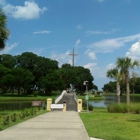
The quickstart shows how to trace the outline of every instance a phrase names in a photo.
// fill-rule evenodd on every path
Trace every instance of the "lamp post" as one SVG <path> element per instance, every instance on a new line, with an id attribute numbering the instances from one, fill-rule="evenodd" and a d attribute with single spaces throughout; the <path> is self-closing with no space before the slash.
<path id="1" fill-rule="evenodd" d="M 87 102 L 87 112 L 89 112 L 88 99 L 89 101 L 88 90 L 88 81 L 84 81 L 84 83 L 82 84 L 86 85 L 86 94 L 85 98 Z"/>

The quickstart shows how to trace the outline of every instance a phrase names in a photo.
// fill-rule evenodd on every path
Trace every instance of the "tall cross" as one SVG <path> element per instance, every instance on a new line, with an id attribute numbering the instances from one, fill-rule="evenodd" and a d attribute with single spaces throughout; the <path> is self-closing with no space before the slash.
<path id="1" fill-rule="evenodd" d="M 73 53 L 68 55 L 72 55 L 72 65 L 74 68 L 74 56 L 76 56 L 78 55 L 74 53 L 74 47 L 73 49 Z"/>

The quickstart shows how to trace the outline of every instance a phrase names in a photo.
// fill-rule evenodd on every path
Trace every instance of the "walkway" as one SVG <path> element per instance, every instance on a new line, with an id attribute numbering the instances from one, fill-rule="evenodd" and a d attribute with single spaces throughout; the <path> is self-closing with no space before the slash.
<path id="1" fill-rule="evenodd" d="M 75 100 L 74 99 L 74 93 L 66 93 L 68 94 L 64 94 L 63 98 L 57 103 L 59 104 L 63 104 L 65 102 L 67 106 L 67 111 L 77 111 L 77 104 Z"/>
<path id="2" fill-rule="evenodd" d="M 90 139 L 87 133 L 78 113 L 74 111 L 60 112 L 62 111 L 54 111 L 36 117 L 11 127 L 0 132 L 0 140 L 88 140 Z"/>

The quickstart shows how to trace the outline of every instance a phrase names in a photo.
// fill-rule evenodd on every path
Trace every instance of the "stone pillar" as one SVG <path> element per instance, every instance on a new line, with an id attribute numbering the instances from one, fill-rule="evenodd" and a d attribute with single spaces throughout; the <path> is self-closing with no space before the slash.
<path id="1" fill-rule="evenodd" d="M 47 111 L 51 111 L 51 108 L 50 107 L 52 103 L 52 99 L 50 98 L 48 98 L 47 101 L 47 106 L 46 107 Z"/>
<path id="2" fill-rule="evenodd" d="M 78 99 L 77 102 L 77 111 L 80 112 L 82 111 L 82 99 Z"/>
<path id="3" fill-rule="evenodd" d="M 63 104 L 63 112 L 66 111 L 67 106 L 65 102 Z"/>

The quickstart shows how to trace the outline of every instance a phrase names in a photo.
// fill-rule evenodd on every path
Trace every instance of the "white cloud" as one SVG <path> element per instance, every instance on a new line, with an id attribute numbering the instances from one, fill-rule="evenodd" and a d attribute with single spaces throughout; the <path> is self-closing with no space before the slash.
<path id="1" fill-rule="evenodd" d="M 95 31 L 89 31 L 91 30 L 84 32 L 88 35 L 101 34 L 110 34 L 117 31 L 117 29 L 113 29 L 110 31 L 97 31 L 99 30 Z"/>
<path id="2" fill-rule="evenodd" d="M 85 65 L 84 64 L 84 68 L 88 68 L 92 74 L 93 76 L 93 77 L 98 79 L 99 78 L 106 78 L 106 70 L 97 66 L 97 63 L 89 63 Z"/>
<path id="3" fill-rule="evenodd" d="M 81 41 L 82 40 L 78 39 L 75 44 L 76 48 L 81 42 Z"/>
<path id="4" fill-rule="evenodd" d="M 32 33 L 34 34 L 48 34 L 52 31 L 43 30 L 45 31 L 38 31 Z"/>
<path id="5" fill-rule="evenodd" d="M 59 66 L 61 66 L 63 64 L 67 63 L 72 65 L 72 60 L 70 55 L 69 57 L 70 51 L 68 50 L 67 52 L 63 53 L 58 53 L 52 52 L 50 58 L 59 62 Z"/>
<path id="6" fill-rule="evenodd" d="M 139 59 L 140 61 L 140 42 L 135 42 L 137 43 L 134 43 L 126 54 L 126 56 L 127 56 L 133 59 Z"/>
<path id="7" fill-rule="evenodd" d="M 6 13 L 7 14 L 17 19 L 19 18 L 20 19 L 26 19 L 26 20 L 39 18 L 40 14 L 41 13 L 42 13 L 48 9 L 46 8 L 47 7 L 39 8 L 38 4 L 33 1 L 25 1 L 24 6 L 16 6 L 9 4 L 5 3 L 7 2 L 5 1 L 4 0 L 0 2 L 1 4 L 2 2 L 3 9 Z"/>
<path id="8" fill-rule="evenodd" d="M 95 0 L 98 1 L 100 3 L 106 0 Z"/>
<path id="9" fill-rule="evenodd" d="M 111 63 L 107 65 L 106 68 L 107 70 L 112 69 L 116 67 L 116 65 L 112 63 Z"/>
<path id="10" fill-rule="evenodd" d="M 89 63 L 85 65 L 84 64 L 84 68 L 86 68 L 90 69 L 90 72 L 94 74 L 95 73 L 100 69 L 97 67 L 97 63 Z"/>
<path id="11" fill-rule="evenodd" d="M 18 43 L 14 43 L 14 44 L 9 45 L 11 46 L 7 45 L 6 46 L 3 50 L 2 51 L 1 49 L 0 54 L 7 54 L 16 47 L 17 47 Z"/>
<path id="12" fill-rule="evenodd" d="M 84 53 L 87 54 L 92 60 L 96 60 L 97 59 L 95 53 L 89 49 Z"/>
<path id="13" fill-rule="evenodd" d="M 29 52 L 31 52 L 35 54 L 40 55 L 45 52 L 46 49 L 44 48 L 37 47 L 39 48 L 30 48 L 26 51 Z"/>
<path id="14" fill-rule="evenodd" d="M 0 0 L 0 5 L 2 6 L 6 5 L 6 1 L 4 0 Z"/>
<path id="15" fill-rule="evenodd" d="M 79 25 L 75 27 L 78 29 L 82 29 L 82 25 Z"/>
<path id="16" fill-rule="evenodd" d="M 114 50 L 119 48 L 126 45 L 124 44 L 130 42 L 140 39 L 138 38 L 140 38 L 140 34 L 135 34 L 137 35 L 128 36 L 120 38 L 107 39 L 101 40 L 101 41 L 90 44 L 88 47 L 91 48 L 95 49 L 96 52 L 101 52 L 105 53 L 114 51 Z"/>
<path id="17" fill-rule="evenodd" d="M 96 31 L 87 31 L 85 32 L 87 35 L 98 34 L 109 34 L 109 32 Z"/>

